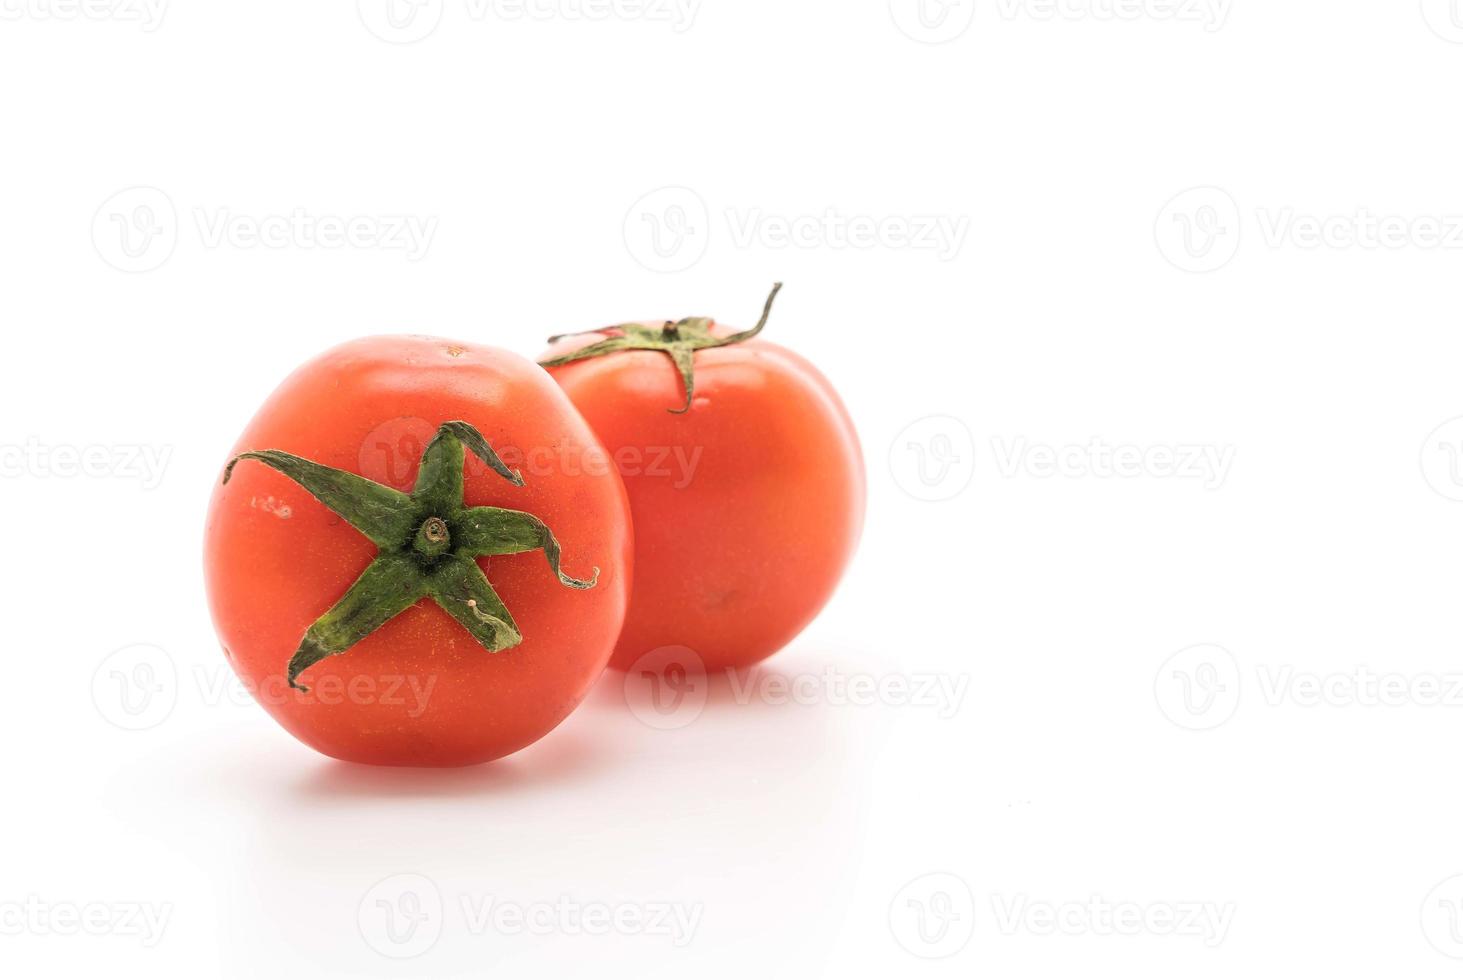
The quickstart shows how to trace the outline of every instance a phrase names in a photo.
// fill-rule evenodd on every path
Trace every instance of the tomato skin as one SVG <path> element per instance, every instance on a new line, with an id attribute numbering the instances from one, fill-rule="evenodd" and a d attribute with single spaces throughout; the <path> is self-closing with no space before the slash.
<path id="1" fill-rule="evenodd" d="M 459 419 L 475 425 L 510 466 L 521 469 L 526 486 L 516 487 L 480 465 L 466 468 L 464 502 L 527 511 L 546 521 L 562 545 L 565 571 L 600 575 L 596 587 L 581 592 L 560 585 L 541 551 L 477 559 L 524 635 L 520 645 L 490 653 L 429 599 L 419 602 L 341 655 L 322 660 L 302 675 L 308 694 L 287 687 L 284 668 L 308 627 L 346 592 L 376 554 L 376 546 L 297 484 L 263 465 L 244 460 L 213 492 L 205 535 L 205 576 L 213 619 L 229 662 L 256 699 L 293 735 L 324 754 L 348 761 L 385 765 L 458 766 L 490 761 L 533 743 L 553 728 L 577 705 L 606 666 L 627 607 L 632 563 L 631 517 L 623 487 L 613 468 L 581 464 L 604 456 L 594 433 L 538 365 L 499 349 L 424 337 L 363 338 L 332 349 L 297 369 L 264 403 L 232 450 L 279 449 L 410 491 L 422 449 L 440 423 Z"/>
<path id="2" fill-rule="evenodd" d="M 635 527 L 636 578 L 625 626 L 610 665 L 625 671 L 645 654 L 665 646 L 686 646 L 698 654 L 708 670 L 743 667 L 764 659 L 785 646 L 810 623 L 832 595 L 860 537 L 865 505 L 865 473 L 856 431 L 833 387 L 808 361 L 778 345 L 757 339 L 695 352 L 695 397 L 688 413 L 673 414 L 685 402 L 681 379 L 666 353 L 632 349 L 549 368 L 615 459 L 629 495 Z M 562 355 L 600 338 L 590 335 L 560 340 L 540 360 Z M 718 337 L 732 332 L 717 326 Z"/>

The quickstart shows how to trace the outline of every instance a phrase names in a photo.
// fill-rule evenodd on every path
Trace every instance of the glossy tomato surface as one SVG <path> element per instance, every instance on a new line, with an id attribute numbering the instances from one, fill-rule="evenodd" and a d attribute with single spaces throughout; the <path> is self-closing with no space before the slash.
<path id="1" fill-rule="evenodd" d="M 308 627 L 350 588 L 378 550 L 362 534 L 281 473 L 246 459 L 214 490 L 206 528 L 205 572 L 212 615 L 229 662 L 256 699 L 299 740 L 336 759 L 387 765 L 456 766 L 492 760 L 530 744 L 554 728 L 578 704 L 607 663 L 627 609 L 632 557 L 629 510 L 622 484 L 612 469 L 583 464 L 604 455 L 596 437 L 563 393 L 537 365 L 503 350 L 424 337 L 366 338 L 336 347 L 299 368 L 267 399 L 232 450 L 278 449 L 410 492 L 423 450 L 441 423 L 460 419 L 478 428 L 509 466 L 521 470 L 525 485 L 517 488 L 468 454 L 464 493 L 465 504 L 525 510 L 546 522 L 561 544 L 565 572 L 587 578 L 598 567 L 598 585 L 583 592 L 560 585 L 541 551 L 476 559 L 524 635 L 519 645 L 491 653 L 430 599 L 418 602 L 347 651 L 308 668 L 306 693 L 286 685 L 286 665 Z"/>
<path id="2" fill-rule="evenodd" d="M 657 351 L 622 351 L 549 369 L 611 453 L 629 494 L 635 525 L 635 584 L 625 625 L 611 665 L 626 670 L 642 657 L 666 646 L 685 646 L 696 652 L 708 670 L 751 665 L 783 648 L 818 614 L 835 590 L 860 537 L 865 504 L 865 477 L 859 442 L 847 412 L 830 383 L 804 358 L 775 344 L 754 340 L 695 352 L 695 395 L 689 412 L 674 414 L 684 401 L 682 382 L 668 355 Z M 601 338 L 591 335 L 562 339 L 540 359 L 556 357 Z M 719 337 L 732 331 L 716 326 Z"/>

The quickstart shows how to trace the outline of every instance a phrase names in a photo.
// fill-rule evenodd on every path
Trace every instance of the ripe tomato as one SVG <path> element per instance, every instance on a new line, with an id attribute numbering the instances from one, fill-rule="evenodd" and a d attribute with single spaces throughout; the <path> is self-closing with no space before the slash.
<path id="1" fill-rule="evenodd" d="M 555 727 L 583 698 L 611 655 L 627 607 L 632 550 L 628 503 L 621 483 L 592 432 L 560 389 L 533 363 L 502 350 L 423 337 L 374 337 L 343 344 L 300 367 L 271 395 L 240 437 L 225 479 L 215 487 L 206 528 L 205 569 L 212 614 L 228 660 L 255 698 L 294 736 L 329 756 L 363 763 L 428 766 L 468 765 L 494 759 L 530 744 Z"/>
<path id="2" fill-rule="evenodd" d="M 776 288 L 757 327 L 739 334 L 705 319 L 627 325 L 556 338 L 541 359 L 600 437 L 624 478 L 634 518 L 636 578 L 626 623 L 610 665 L 625 670 L 646 653 L 669 645 L 695 650 L 709 670 L 757 663 L 786 645 L 814 618 L 832 594 L 861 535 L 866 481 L 856 432 L 835 390 L 809 362 L 788 350 L 754 337 L 765 326 Z"/>

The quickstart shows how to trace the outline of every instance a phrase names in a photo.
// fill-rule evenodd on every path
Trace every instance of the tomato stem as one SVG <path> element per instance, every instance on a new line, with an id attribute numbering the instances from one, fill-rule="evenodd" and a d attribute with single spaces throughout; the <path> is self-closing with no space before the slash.
<path id="1" fill-rule="evenodd" d="M 744 342 L 757 336 L 765 327 L 770 317 L 773 304 L 784 284 L 777 282 L 767 298 L 759 323 L 751 329 L 723 336 L 713 335 L 714 320 L 706 317 L 691 317 L 676 321 L 666 321 L 659 329 L 639 323 L 627 323 L 574 334 L 564 334 L 549 338 L 550 344 L 570 336 L 598 333 L 605 335 L 604 339 L 557 357 L 546 359 L 538 363 L 549 368 L 629 350 L 649 350 L 666 352 L 682 380 L 685 398 L 682 407 L 667 409 L 673 414 L 685 414 L 692 406 L 695 388 L 694 367 L 694 352 Z"/>
<path id="2" fill-rule="evenodd" d="M 379 546 L 378 554 L 347 592 L 309 627 L 287 666 L 289 686 L 305 691 L 296 678 L 321 659 L 341 654 L 419 601 L 429 597 L 457 621 L 490 653 L 516 646 L 523 637 L 475 559 L 487 555 L 507 555 L 542 549 L 560 583 L 575 589 L 592 588 L 598 580 L 598 567 L 588 581 L 567 576 L 560 568 L 560 545 L 544 522 L 529 513 L 492 507 L 467 507 L 463 501 L 465 451 L 470 451 L 515 487 L 524 485 L 521 475 L 509 469 L 476 429 L 461 420 L 443 424 L 423 454 L 416 486 L 409 495 L 353 474 L 275 450 L 250 451 L 233 458 L 224 471 L 223 482 L 227 485 L 238 462 L 248 459 L 261 462 L 291 479 Z"/>
<path id="3" fill-rule="evenodd" d="M 435 558 L 447 552 L 450 546 L 450 534 L 447 523 L 439 517 L 433 515 L 423 522 L 415 537 L 413 545 L 416 552 L 426 558 Z"/>

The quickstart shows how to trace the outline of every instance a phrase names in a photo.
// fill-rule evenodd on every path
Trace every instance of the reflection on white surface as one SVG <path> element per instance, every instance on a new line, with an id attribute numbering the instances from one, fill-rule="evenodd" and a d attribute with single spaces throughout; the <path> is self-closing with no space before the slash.
<path id="1" fill-rule="evenodd" d="M 278 961 L 280 943 L 317 975 L 398 975 L 405 959 L 436 975 L 468 974 L 526 959 L 537 969 L 603 967 L 613 975 L 714 969 L 720 956 L 755 937 L 814 970 L 841 927 L 857 862 L 868 770 L 850 761 L 882 726 L 874 707 L 849 711 L 808 700 L 768 704 L 753 676 L 712 677 L 705 707 L 693 723 L 667 732 L 643 723 L 625 706 L 624 675 L 611 672 L 562 728 L 522 753 L 486 766 L 443 770 L 380 769 L 324 759 L 259 723 L 222 726 L 199 738 L 180 738 L 127 768 L 107 785 L 107 807 L 135 833 L 158 837 L 228 888 L 213 896 L 225 919 L 218 933 L 227 976 L 256 976 Z M 170 825 L 168 813 L 192 811 L 187 828 Z"/>

